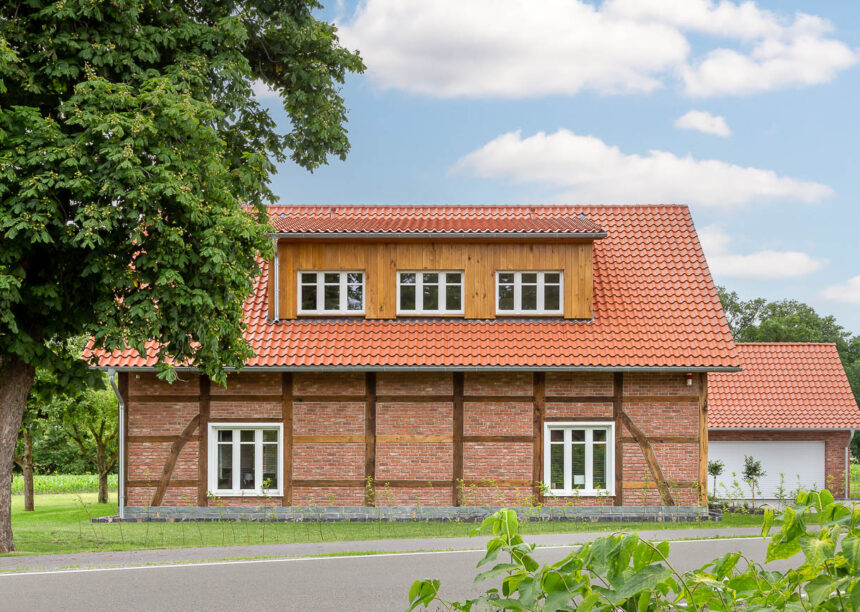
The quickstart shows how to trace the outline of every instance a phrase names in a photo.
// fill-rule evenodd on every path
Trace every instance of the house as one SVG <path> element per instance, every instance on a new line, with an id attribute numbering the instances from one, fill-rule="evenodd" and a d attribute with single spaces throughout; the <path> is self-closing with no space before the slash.
<path id="1" fill-rule="evenodd" d="M 155 378 L 153 358 L 129 350 L 100 356 L 100 366 L 115 373 L 123 410 L 121 497 L 125 514 L 136 517 L 154 507 L 165 517 L 172 511 L 203 514 L 205 508 L 280 504 L 282 513 L 310 506 L 414 506 L 443 508 L 535 502 L 606 515 L 629 506 L 656 508 L 666 516 L 701 516 L 705 503 L 708 375 L 738 370 L 737 354 L 688 209 L 683 206 L 443 206 L 411 207 L 272 206 L 269 214 L 277 242 L 277 258 L 266 264 L 246 307 L 247 337 L 257 353 L 222 389 L 190 369 L 180 369 L 180 381 L 169 385 Z"/>
<path id="2" fill-rule="evenodd" d="M 778 498 L 780 486 L 784 491 L 827 488 L 838 497 L 847 496 L 848 445 L 855 429 L 860 428 L 860 413 L 835 345 L 830 343 L 737 343 L 742 372 L 733 374 L 715 373 L 710 376 L 708 425 L 709 435 L 709 458 L 724 461 L 724 474 L 717 479 L 717 496 L 725 496 L 735 489 L 733 483 L 736 479 L 745 498 L 752 493 L 741 477 L 745 455 L 761 461 L 767 475 L 761 480 L 759 498 Z"/>

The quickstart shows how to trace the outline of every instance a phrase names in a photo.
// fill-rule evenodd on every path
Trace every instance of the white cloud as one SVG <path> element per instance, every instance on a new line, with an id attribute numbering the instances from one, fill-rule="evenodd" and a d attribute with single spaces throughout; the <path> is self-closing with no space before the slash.
<path id="1" fill-rule="evenodd" d="M 706 111 L 690 110 L 675 121 L 675 126 L 681 129 L 689 129 L 723 137 L 727 137 L 732 133 L 723 116 L 715 116 Z"/>
<path id="2" fill-rule="evenodd" d="M 789 16 L 762 9 L 753 2 L 697 0 L 607 0 L 598 6 L 581 0 L 543 0 L 535 3 L 518 0 L 434 0 L 430 2 L 406 2 L 402 0 L 365 0 L 346 22 L 339 24 L 342 43 L 361 51 L 372 79 L 383 88 L 394 88 L 437 97 L 492 97 L 525 98 L 559 94 L 572 95 L 584 90 L 610 94 L 651 91 L 680 78 L 685 94 L 696 97 L 749 94 L 789 86 L 803 86 L 826 82 L 859 61 L 857 52 L 831 36 L 832 24 L 818 17 L 801 13 Z M 693 58 L 687 33 L 708 34 L 702 56 Z M 730 47 L 718 47 L 719 38 L 726 39 Z"/>
<path id="3" fill-rule="evenodd" d="M 847 303 L 860 304 L 860 274 L 851 278 L 843 285 L 835 285 L 827 287 L 823 293 L 824 297 L 836 301 Z"/>
<path id="4" fill-rule="evenodd" d="M 519 131 L 503 134 L 460 159 L 453 170 L 487 178 L 503 178 L 518 182 L 536 182 L 564 189 L 559 199 L 580 202 L 613 202 L 636 203 L 680 202 L 715 207 L 730 207 L 767 199 L 777 199 L 816 203 L 831 195 L 834 191 L 826 185 L 780 176 L 770 170 L 740 166 L 717 160 L 697 160 L 689 156 L 681 157 L 669 152 L 653 150 L 644 155 L 627 154 L 595 137 L 578 135 L 568 130 L 560 130 L 551 134 L 540 132 L 524 139 Z"/>
<path id="5" fill-rule="evenodd" d="M 632 20 L 609 17 L 584 1 L 550 0 L 534 3 L 511 0 L 434 0 L 430 2 L 404 2 L 396 0 L 367 0 L 349 22 L 340 26 L 340 38 L 346 46 L 358 48 L 367 62 L 369 74 L 382 86 L 442 97 L 465 96 L 533 97 L 551 94 L 573 94 L 585 89 L 608 93 L 652 90 L 661 86 L 659 75 L 683 62 L 690 48 L 682 33 L 660 23 L 642 24 Z"/>
<path id="6" fill-rule="evenodd" d="M 819 269 L 824 264 L 823 260 L 816 259 L 805 253 L 796 251 L 786 251 L 764 250 L 743 254 L 731 253 L 729 247 L 731 238 L 717 226 L 707 226 L 699 230 L 699 237 L 713 276 L 726 278 L 773 279 L 795 278 L 805 276 Z"/>
<path id="7" fill-rule="evenodd" d="M 259 99 L 269 99 L 278 98 L 279 94 L 267 84 L 260 80 L 255 80 L 252 85 L 252 89 L 255 97 Z"/>

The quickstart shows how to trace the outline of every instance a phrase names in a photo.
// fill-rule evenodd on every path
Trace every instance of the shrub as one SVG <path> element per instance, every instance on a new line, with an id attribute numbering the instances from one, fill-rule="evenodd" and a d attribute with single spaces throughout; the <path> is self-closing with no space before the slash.
<path id="1" fill-rule="evenodd" d="M 478 567 L 494 565 L 476 576 L 476 582 L 501 576 L 502 590 L 491 588 L 475 599 L 460 602 L 446 601 L 440 597 L 440 580 L 416 580 L 409 592 L 410 610 L 435 603 L 449 610 L 498 609 L 556 611 L 599 611 L 708 610 L 728 612 L 736 609 L 765 610 L 860 610 L 860 509 L 835 502 L 827 490 L 819 492 L 800 492 L 794 505 L 777 514 L 768 509 L 761 535 L 767 537 L 775 524 L 779 526 L 768 545 L 766 562 L 804 554 L 804 564 L 785 573 L 769 571 L 735 551 L 682 575 L 668 561 L 670 546 L 665 542 L 653 544 L 634 534 L 615 534 L 594 539 L 552 565 L 540 565 L 533 558 L 534 545 L 525 543 L 520 535 L 518 518 L 513 510 L 502 510 L 487 518 L 472 534 L 489 531 L 493 536 Z M 805 524 L 808 513 L 817 513 L 819 530 L 810 532 Z M 510 561 L 496 562 L 500 553 L 504 553 Z"/>

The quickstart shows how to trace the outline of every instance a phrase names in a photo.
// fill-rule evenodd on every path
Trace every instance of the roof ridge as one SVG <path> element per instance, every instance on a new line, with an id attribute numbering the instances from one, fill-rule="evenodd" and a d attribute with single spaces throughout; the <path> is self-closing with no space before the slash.
<path id="1" fill-rule="evenodd" d="M 270 204 L 265 206 L 269 208 L 419 208 L 430 209 L 437 208 L 441 209 L 448 208 L 507 208 L 530 209 L 544 208 L 577 209 L 589 208 L 594 209 L 606 209 L 610 208 L 623 209 L 648 208 L 668 208 L 689 209 L 689 204 L 671 203 L 627 204 L 512 204 L 491 204 L 487 203 L 473 204 L 457 204 L 453 203 L 441 204 L 366 204 L 362 203 L 342 204 L 293 203 L 295 204 Z"/>
<path id="2" fill-rule="evenodd" d="M 802 345 L 817 346 L 837 346 L 837 343 L 833 342 L 813 341 L 788 341 L 784 342 L 780 341 L 775 341 L 763 342 L 765 341 L 748 342 L 736 341 L 736 346 L 747 346 L 752 345 L 769 346 L 773 345 L 786 346 L 797 345 L 804 346 Z"/>

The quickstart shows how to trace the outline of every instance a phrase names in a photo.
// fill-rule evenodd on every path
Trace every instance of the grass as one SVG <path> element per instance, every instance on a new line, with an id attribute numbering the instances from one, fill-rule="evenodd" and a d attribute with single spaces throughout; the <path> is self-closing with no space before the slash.
<path id="1" fill-rule="evenodd" d="M 23 497 L 14 495 L 12 503 L 13 530 L 18 554 L 41 554 L 104 551 L 311 542 L 354 541 L 405 538 L 466 537 L 475 524 L 458 522 L 343 522 L 329 523 L 311 522 L 291 523 L 225 522 L 173 523 L 92 523 L 89 518 L 116 514 L 115 494 L 111 495 L 112 504 L 95 504 L 96 494 L 37 495 L 35 502 L 36 512 L 23 512 Z M 523 534 L 592 532 L 599 531 L 677 529 L 718 526 L 703 522 L 663 523 L 645 522 L 625 523 L 529 522 L 522 525 Z M 728 528 L 761 525 L 761 516 L 726 514 L 719 526 Z"/>
<path id="2" fill-rule="evenodd" d="M 849 496 L 852 498 L 860 498 L 860 465 L 856 464 L 851 464 L 850 469 L 850 479 Z"/>
<path id="3" fill-rule="evenodd" d="M 94 474 L 77 475 L 73 474 L 53 474 L 49 475 L 34 475 L 34 493 L 39 494 L 85 493 L 97 491 L 98 487 L 98 476 Z M 13 495 L 23 494 L 24 488 L 22 473 L 13 474 L 12 491 Z M 113 474 L 108 476 L 108 489 L 113 491 L 117 490 L 117 475 Z"/>

